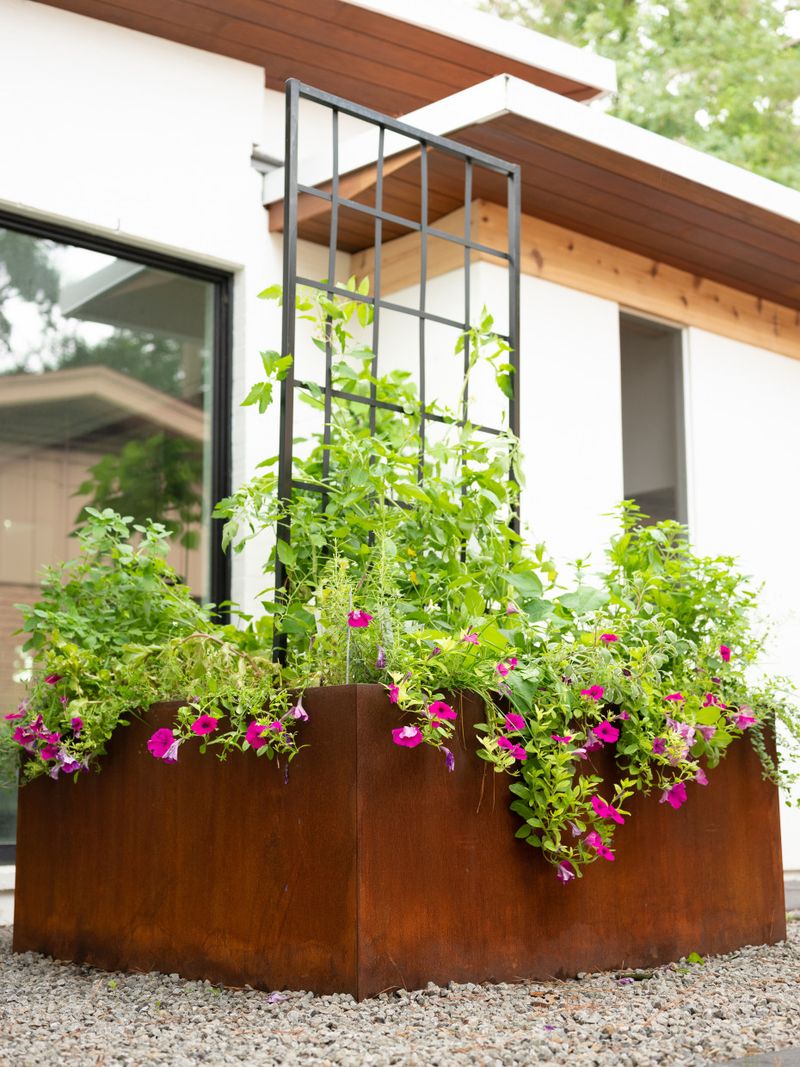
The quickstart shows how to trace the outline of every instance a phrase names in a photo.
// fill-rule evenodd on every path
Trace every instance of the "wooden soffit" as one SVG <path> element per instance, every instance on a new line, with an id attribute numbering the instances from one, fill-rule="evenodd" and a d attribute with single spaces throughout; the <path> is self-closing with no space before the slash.
<path id="1" fill-rule="evenodd" d="M 449 104 L 447 137 L 521 166 L 523 214 L 649 259 L 654 276 L 664 266 L 671 266 L 698 280 L 705 279 L 793 309 L 800 309 L 800 194 L 709 156 L 532 87 L 501 78 L 458 95 L 475 104 L 479 90 L 488 89 L 482 110 L 464 122 L 466 108 L 456 106 L 457 97 L 423 110 L 430 123 Z M 385 161 L 383 209 L 415 221 L 419 220 L 419 151 L 405 150 Z M 452 156 L 429 151 L 429 224 L 457 209 L 464 201 L 464 165 Z M 374 245 L 374 225 L 370 216 L 340 207 L 337 244 L 352 254 Z M 299 204 L 299 236 L 311 241 L 328 243 L 329 203 L 306 195 Z M 375 203 L 375 164 L 358 166 L 341 181 L 341 194 L 363 204 Z M 506 196 L 503 178 L 475 166 L 471 180 L 474 198 L 504 205 Z M 282 172 L 269 175 L 270 229 L 281 229 L 282 205 L 278 198 Z M 384 239 L 402 237 L 404 226 L 384 223 Z M 326 181 L 306 182 L 325 189 Z"/>
<path id="2" fill-rule="evenodd" d="M 678 325 L 692 326 L 800 360 L 800 311 L 680 269 L 525 214 L 521 220 L 521 273 L 614 301 L 626 309 L 674 322 Z M 381 291 L 385 297 L 418 284 L 420 268 L 420 238 L 416 232 L 383 244 L 381 254 Z M 504 248 L 507 231 L 507 210 L 494 203 L 475 201 L 470 212 L 472 240 L 492 248 Z M 464 268 L 463 247 L 440 240 L 428 246 L 427 277 L 433 277 Z M 374 248 L 352 254 L 349 271 L 359 277 L 374 277 Z M 465 233 L 465 213 L 462 207 L 437 222 L 438 229 L 457 234 Z M 499 262 L 494 258 L 478 251 L 472 253 L 472 262 Z"/>
<path id="3" fill-rule="evenodd" d="M 264 67 L 266 87 L 282 91 L 286 79 L 293 78 L 395 117 L 505 71 L 575 100 L 588 100 L 615 89 L 614 63 L 500 19 L 439 0 L 453 15 L 443 20 L 431 4 L 427 16 L 409 17 L 421 1 L 367 0 L 40 0 L 49 5 Z"/>

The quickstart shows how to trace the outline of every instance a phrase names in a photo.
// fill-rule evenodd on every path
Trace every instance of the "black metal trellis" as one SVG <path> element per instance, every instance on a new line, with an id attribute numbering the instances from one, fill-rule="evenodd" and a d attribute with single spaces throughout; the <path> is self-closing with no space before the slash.
<path id="1" fill-rule="evenodd" d="M 282 355 L 295 355 L 295 303 L 298 284 L 326 293 L 329 298 L 337 295 L 372 306 L 372 376 L 377 378 L 381 309 L 416 317 L 419 322 L 419 382 L 421 458 L 420 477 L 423 468 L 426 422 L 452 422 L 426 409 L 426 322 L 434 322 L 466 332 L 470 327 L 471 254 L 476 250 L 508 263 L 508 333 L 500 336 L 510 345 L 509 362 L 512 367 L 508 426 L 513 433 L 519 433 L 520 203 L 520 166 L 411 126 L 380 113 L 290 79 L 286 84 L 286 131 L 284 215 Z M 370 432 L 375 433 L 377 409 L 401 412 L 399 405 L 379 400 L 373 384 L 368 397 L 332 388 L 332 347 L 329 339 L 325 350 L 325 384 L 316 386 L 295 377 L 293 365 L 284 379 L 281 390 L 278 489 L 281 499 L 289 499 L 294 489 L 324 493 L 324 488 L 293 478 L 294 396 L 297 389 L 319 388 L 324 398 L 324 443 L 329 445 L 333 398 L 339 398 L 369 406 Z M 374 207 L 340 195 L 339 152 L 339 115 L 348 115 L 378 128 L 378 145 Z M 340 207 L 371 216 L 374 222 L 374 262 L 371 297 L 339 287 L 334 283 Z M 384 223 L 393 223 L 420 234 L 419 308 L 412 308 L 384 299 L 381 290 L 381 257 Z M 388 130 L 418 143 L 420 154 L 420 217 L 419 222 L 383 209 L 385 135 Z M 327 107 L 331 113 L 333 145 L 330 191 L 303 184 L 298 181 L 298 141 L 299 107 L 302 98 Z M 464 319 L 459 321 L 427 310 L 428 239 L 432 237 L 464 247 Z M 428 152 L 432 149 L 462 160 L 465 168 L 464 197 L 464 234 L 449 233 L 429 222 Z M 508 250 L 494 248 L 472 239 L 473 172 L 475 165 L 505 177 L 508 224 Z M 330 202 L 328 275 L 325 283 L 297 274 L 298 197 L 301 193 Z M 285 566 L 276 560 L 276 589 L 285 587 Z M 278 531 L 279 538 L 289 541 L 289 526 L 283 522 Z M 329 472 L 329 449 L 324 449 L 323 481 Z M 478 426 L 490 435 L 502 432 L 498 427 Z M 464 371 L 469 367 L 468 341 L 464 353 Z M 466 396 L 461 426 L 468 415 Z"/>

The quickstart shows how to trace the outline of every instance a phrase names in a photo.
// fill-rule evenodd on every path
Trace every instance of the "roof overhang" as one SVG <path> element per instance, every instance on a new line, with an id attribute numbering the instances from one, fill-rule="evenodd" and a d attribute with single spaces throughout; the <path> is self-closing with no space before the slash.
<path id="1" fill-rule="evenodd" d="M 41 0 L 53 6 L 261 66 L 269 89 L 282 89 L 287 78 L 295 78 L 316 87 L 395 116 L 506 71 L 577 100 L 589 100 L 616 90 L 614 62 L 453 0 L 265 0 L 173 0 L 167 5 L 157 0 Z"/>
<path id="2" fill-rule="evenodd" d="M 637 253 L 688 272 L 794 308 L 800 308 L 800 193 L 716 158 L 507 75 L 496 77 L 410 114 L 407 123 L 522 165 L 522 212 Z M 419 151 L 386 134 L 383 209 L 407 216 L 419 181 Z M 375 180 L 375 139 L 360 136 L 340 149 L 341 193 L 360 203 L 372 203 Z M 437 152 L 429 158 L 430 223 L 463 205 L 464 185 L 463 164 Z M 353 211 L 339 211 L 339 248 L 358 252 L 372 243 L 372 219 Z M 299 237 L 326 243 L 328 203 L 305 196 L 298 208 Z M 265 178 L 265 201 L 270 207 L 270 227 L 282 229 L 283 169 Z M 502 204 L 506 197 L 495 175 L 476 167 L 473 174 L 473 197 Z M 314 158 L 300 165 L 301 182 L 324 188 L 330 181 L 330 161 Z M 400 235 L 402 228 L 384 226 L 385 239 Z"/>

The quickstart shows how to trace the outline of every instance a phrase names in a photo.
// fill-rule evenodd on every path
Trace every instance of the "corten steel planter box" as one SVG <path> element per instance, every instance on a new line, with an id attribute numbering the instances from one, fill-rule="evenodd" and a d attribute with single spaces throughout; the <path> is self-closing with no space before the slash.
<path id="1" fill-rule="evenodd" d="M 560 978 L 582 971 L 660 964 L 696 950 L 705 955 L 786 937 L 777 798 L 748 743 L 735 743 L 706 788 L 690 787 L 686 805 L 676 812 L 652 796 L 634 798 L 633 816 L 615 835 L 616 863 L 596 862 L 583 880 L 562 887 L 538 851 L 513 837 L 519 821 L 508 811 L 507 783 L 474 755 L 469 723 L 481 715 L 474 701 L 464 701 L 460 721 L 467 726 L 469 749 L 456 743 L 456 770 L 448 774 L 442 755 L 423 746 L 410 751 L 393 745 L 389 730 L 403 720 L 379 686 L 348 686 L 307 692 L 302 740 L 309 743 L 290 768 L 289 780 L 267 759 L 239 753 L 224 763 L 187 742 L 176 766 L 165 766 L 148 755 L 145 742 L 156 727 L 167 723 L 175 705 L 156 705 L 147 718 L 116 734 L 101 772 L 73 781 L 37 780 L 20 791 L 14 948 L 121 970 L 156 970 L 236 985 L 351 993 L 359 999 L 399 985 L 414 988 L 433 982 Z"/>

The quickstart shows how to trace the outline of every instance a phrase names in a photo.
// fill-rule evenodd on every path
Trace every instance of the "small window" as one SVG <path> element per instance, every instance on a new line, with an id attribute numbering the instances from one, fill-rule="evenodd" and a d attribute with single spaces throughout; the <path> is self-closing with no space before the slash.
<path id="1" fill-rule="evenodd" d="M 684 432 L 682 355 L 682 333 L 679 329 L 622 313 L 620 320 L 621 382 L 622 406 L 624 497 L 635 501 L 651 522 L 670 519 L 687 522 Z"/>

